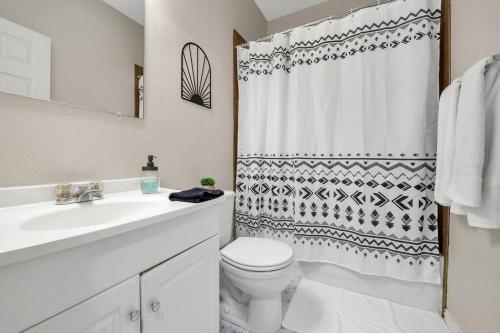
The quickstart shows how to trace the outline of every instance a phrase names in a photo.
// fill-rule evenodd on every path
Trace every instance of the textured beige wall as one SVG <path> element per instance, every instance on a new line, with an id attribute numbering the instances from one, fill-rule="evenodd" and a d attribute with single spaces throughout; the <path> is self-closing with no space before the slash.
<path id="1" fill-rule="evenodd" d="M 51 99 L 57 101 L 83 106 L 99 110 L 107 110 L 133 116 L 135 104 L 134 85 L 134 64 L 144 65 L 144 28 L 137 23 L 100 0 L 0 0 L 0 16 L 6 19 L 43 34 L 51 38 L 52 63 L 51 68 Z"/>
<path id="2" fill-rule="evenodd" d="M 283 31 L 327 17 L 333 15 L 347 11 L 351 9 L 369 4 L 373 4 L 375 0 L 329 0 L 328 2 L 322 3 L 295 13 L 268 22 L 268 34 L 271 34 Z"/>
<path id="3" fill-rule="evenodd" d="M 450 311 L 465 333 L 493 333 L 500 332 L 500 230 L 485 230 L 469 227 L 464 217 L 452 216 L 450 239 L 450 262 L 449 271 L 448 306 Z M 461 76 L 468 68 L 481 58 L 500 52 L 500 40 L 499 36 L 500 28 L 500 0 L 451 0 L 452 8 L 452 72 L 454 78 Z"/>
<path id="4" fill-rule="evenodd" d="M 465 217 L 452 215 L 450 241 L 450 254 L 448 300 L 448 309 L 461 327 L 464 333 L 496 333 L 500 331 L 500 289 L 499 285 L 500 273 L 500 230 L 485 230 L 469 227 Z"/>
<path id="5" fill-rule="evenodd" d="M 109 179 L 139 176 L 147 154 L 152 153 L 158 155 L 162 185 L 175 188 L 182 188 L 196 185 L 202 176 L 213 176 L 222 188 L 232 188 L 232 31 L 235 27 L 242 35 L 250 40 L 266 33 L 266 21 L 252 0 L 146 0 L 145 77 L 145 106 L 146 118 L 142 120 L 124 118 L 21 97 L 0 94 L 0 186 L 8 186 L 49 183 L 89 179 Z M 197 42 L 206 51 L 212 63 L 213 109 L 209 110 L 180 99 L 180 53 L 183 45 L 190 41 Z"/>

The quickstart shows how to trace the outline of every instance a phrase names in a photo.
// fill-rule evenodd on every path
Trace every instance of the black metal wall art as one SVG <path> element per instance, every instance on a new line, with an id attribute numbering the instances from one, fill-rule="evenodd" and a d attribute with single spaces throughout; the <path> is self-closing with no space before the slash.
<path id="1" fill-rule="evenodd" d="M 194 43 L 191 42 L 184 45 L 181 57 L 182 64 L 181 69 L 181 97 L 183 99 L 202 106 L 211 109 L 211 67 L 207 56 L 201 47 Z"/>

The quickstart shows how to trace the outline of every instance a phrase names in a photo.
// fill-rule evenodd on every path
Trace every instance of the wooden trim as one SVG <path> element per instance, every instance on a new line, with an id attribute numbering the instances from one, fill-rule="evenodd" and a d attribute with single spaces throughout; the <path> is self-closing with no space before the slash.
<path id="1" fill-rule="evenodd" d="M 451 83 L 451 0 L 442 0 L 441 29 L 440 67 L 440 93 Z M 440 251 L 443 257 L 443 274 L 442 297 L 442 316 L 444 317 L 445 311 L 447 307 L 448 278 L 449 256 L 449 241 L 450 211 L 448 207 L 439 206 L 438 216 Z"/>
<path id="2" fill-rule="evenodd" d="M 238 105 L 239 95 L 238 86 L 237 49 L 236 47 L 243 44 L 247 42 L 236 30 L 233 30 L 233 191 L 236 187 L 236 171 L 237 165 L 238 131 Z"/>
<path id="3" fill-rule="evenodd" d="M 451 0 L 442 0 L 441 27 L 441 34 L 440 57 L 440 93 L 451 83 L 451 4 Z"/>
<path id="4" fill-rule="evenodd" d="M 134 72 L 134 117 L 139 118 L 140 93 L 139 92 L 139 76 L 142 76 L 144 71 L 143 67 L 136 64 L 135 63 Z"/>

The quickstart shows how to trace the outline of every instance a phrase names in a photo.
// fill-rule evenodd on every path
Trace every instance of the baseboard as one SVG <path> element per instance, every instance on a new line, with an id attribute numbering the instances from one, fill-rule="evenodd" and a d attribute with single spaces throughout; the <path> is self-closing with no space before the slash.
<path id="1" fill-rule="evenodd" d="M 445 310 L 444 320 L 447 326 L 450 333 L 463 333 L 463 332 L 457 322 L 448 309 Z"/>

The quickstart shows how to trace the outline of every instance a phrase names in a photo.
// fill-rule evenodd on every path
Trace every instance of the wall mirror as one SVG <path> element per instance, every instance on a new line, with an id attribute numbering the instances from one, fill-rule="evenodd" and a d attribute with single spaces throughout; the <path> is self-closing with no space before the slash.
<path id="1" fill-rule="evenodd" d="M 144 0 L 0 0 L 0 91 L 45 100 L 66 103 L 94 110 L 112 112 L 120 115 L 140 118 L 144 117 L 143 67 L 144 63 Z"/>

